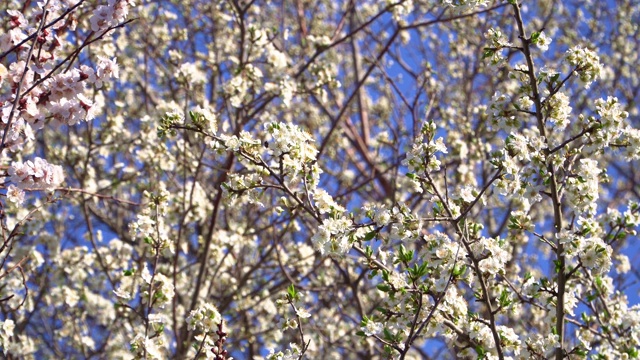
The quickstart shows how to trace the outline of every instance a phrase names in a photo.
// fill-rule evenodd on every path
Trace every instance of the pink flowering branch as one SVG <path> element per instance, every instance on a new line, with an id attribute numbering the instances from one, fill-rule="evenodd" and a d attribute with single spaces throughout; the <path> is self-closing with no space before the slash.
<path id="1" fill-rule="evenodd" d="M 15 111 L 21 98 L 20 94 L 22 85 L 27 72 L 34 48 L 35 48 L 37 41 L 36 41 L 43 29 L 48 11 L 44 10 L 41 18 L 40 23 L 34 35 L 36 40 L 33 41 L 29 49 L 22 74 L 18 83 L 17 88 L 15 92 L 16 96 L 13 102 L 0 144 L 0 154 L 4 151 L 6 144 L 6 139 L 13 120 Z M 48 5 L 50 0 L 47 0 L 44 7 L 45 9 Z"/>
<path id="2" fill-rule="evenodd" d="M 46 25 L 42 27 L 42 30 L 48 29 L 67 17 L 67 15 L 72 12 L 87 0 L 79 0 L 79 2 L 69 8 L 58 17 L 50 22 Z M 27 42 L 39 36 L 39 33 L 35 32 L 13 46 L 8 50 L 1 54 L 0 55 L 0 61 L 9 54 L 19 48 Z"/>
<path id="3" fill-rule="evenodd" d="M 24 96 L 30 93 L 35 88 L 40 85 L 53 76 L 55 72 L 65 64 L 69 62 L 65 72 L 69 70 L 72 63 L 83 49 L 88 46 L 100 40 L 107 34 L 112 30 L 123 27 L 128 24 L 136 20 L 137 19 L 130 19 L 118 24 L 113 26 L 103 31 L 100 35 L 95 38 L 91 39 L 92 33 L 88 35 L 88 36 L 79 48 L 76 49 L 64 59 L 53 67 L 48 73 L 33 84 L 29 89 L 24 92 L 21 96 Z"/>

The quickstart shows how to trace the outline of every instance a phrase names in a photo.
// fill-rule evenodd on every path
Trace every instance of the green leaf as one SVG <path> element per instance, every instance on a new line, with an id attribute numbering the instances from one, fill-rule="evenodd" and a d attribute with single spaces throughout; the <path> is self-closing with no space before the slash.
<path id="1" fill-rule="evenodd" d="M 366 257 L 369 258 L 372 256 L 373 252 L 373 250 L 371 246 L 370 245 L 366 245 L 364 250 L 365 250 Z M 366 240 L 366 235 L 365 238 Z"/>
<path id="2" fill-rule="evenodd" d="M 531 39 L 530 37 L 532 43 L 536 45 L 541 34 L 540 32 L 534 32 L 533 34 L 532 32 Z"/>
<path id="3" fill-rule="evenodd" d="M 414 254 L 414 250 L 407 250 L 405 246 L 402 243 L 400 246 L 398 257 L 400 261 L 406 264 L 410 262 L 413 258 Z"/>
<path id="4" fill-rule="evenodd" d="M 587 324 L 590 322 L 589 316 L 585 313 L 583 312 L 581 315 L 581 317 L 584 323 Z"/>
<path id="5" fill-rule="evenodd" d="M 466 265 L 460 265 L 462 266 L 456 265 L 453 270 L 453 274 L 454 278 L 460 277 L 462 275 L 466 272 Z"/>
<path id="6" fill-rule="evenodd" d="M 393 336 L 390 331 L 386 328 L 385 327 L 383 331 L 384 335 L 384 339 L 387 340 L 392 340 L 393 338 Z"/>
<path id="7" fill-rule="evenodd" d="M 478 345 L 475 349 L 478 355 L 478 358 L 476 359 L 484 359 L 486 356 L 486 350 L 480 345 Z"/>
<path id="8" fill-rule="evenodd" d="M 483 52 L 482 58 L 483 60 L 491 57 L 495 54 L 496 50 L 491 48 L 485 48 Z"/>
<path id="9" fill-rule="evenodd" d="M 419 265 L 418 264 L 414 264 L 414 271 L 417 278 L 421 277 L 425 275 L 426 275 L 426 263 L 423 263 Z"/>
<path id="10" fill-rule="evenodd" d="M 400 244 L 399 252 L 399 256 L 402 260 L 403 259 L 406 253 L 406 247 L 402 244 Z"/>
<path id="11" fill-rule="evenodd" d="M 596 286 L 600 289 L 602 288 L 603 282 L 601 277 L 599 276 L 598 275 L 595 279 Z"/>
<path id="12" fill-rule="evenodd" d="M 372 270 L 370 274 L 368 276 L 369 279 L 373 279 L 378 274 L 378 270 L 377 269 L 373 269 L 375 270 Z"/>
<path id="13" fill-rule="evenodd" d="M 376 237 L 377 231 L 374 230 L 367 233 L 364 238 L 364 241 L 369 241 Z"/>
<path id="14" fill-rule="evenodd" d="M 629 355 L 629 358 L 638 358 L 639 354 L 639 350 L 636 348 L 630 348 L 624 351 Z"/>
<path id="15" fill-rule="evenodd" d="M 562 262 L 559 260 L 555 260 L 553 261 L 555 270 L 556 273 L 560 273 L 562 270 Z"/>
<path id="16" fill-rule="evenodd" d="M 572 351 L 577 355 L 583 357 L 587 356 L 588 353 L 583 347 L 579 346 Z"/>
<path id="17" fill-rule="evenodd" d="M 291 300 L 293 300 L 297 298 L 298 294 L 293 284 L 292 284 L 288 286 L 287 290 L 287 294 Z"/>
<path id="18" fill-rule="evenodd" d="M 507 290 L 505 289 L 503 289 L 500 295 L 499 299 L 499 303 L 501 307 L 508 307 L 511 303 L 511 301 L 509 299 L 509 294 Z"/>
<path id="19" fill-rule="evenodd" d="M 392 354 L 392 350 L 391 346 L 387 345 L 384 345 L 384 350 L 385 354 L 386 354 L 390 356 Z"/>

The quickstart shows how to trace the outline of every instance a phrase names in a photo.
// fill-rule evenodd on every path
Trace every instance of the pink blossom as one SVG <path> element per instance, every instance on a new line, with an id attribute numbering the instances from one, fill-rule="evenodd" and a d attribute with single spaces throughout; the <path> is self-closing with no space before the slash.
<path id="1" fill-rule="evenodd" d="M 106 6 L 102 5 L 97 8 L 90 19 L 91 30 L 95 32 L 108 28 L 110 24 L 114 17 L 114 9 L 110 6 Z"/>
<path id="2" fill-rule="evenodd" d="M 61 166 L 49 164 L 46 160 L 37 157 L 32 161 L 27 161 L 23 163 L 17 162 L 13 162 L 8 171 L 11 180 L 18 188 L 22 189 L 29 188 L 45 190 L 53 190 L 61 184 L 64 179 L 63 170 Z"/>
<path id="3" fill-rule="evenodd" d="M 97 66 L 97 77 L 101 79 L 108 77 L 115 78 L 119 78 L 119 67 L 117 63 L 115 58 L 111 59 L 99 58 L 99 62 Z"/>
<path id="4" fill-rule="evenodd" d="M 80 72 L 76 69 L 73 71 L 56 75 L 49 81 L 47 81 L 46 86 L 50 89 L 51 93 L 50 99 L 53 101 L 59 100 L 63 98 L 69 99 L 73 98 L 84 90 L 84 86 L 80 81 Z"/>
<path id="5" fill-rule="evenodd" d="M 27 22 L 24 16 L 20 11 L 14 10 L 7 10 L 7 14 L 8 14 L 10 19 L 12 27 L 19 27 L 21 28 L 26 26 Z"/>
<path id="6" fill-rule="evenodd" d="M 25 198 L 25 194 L 23 190 L 13 185 L 10 185 L 7 189 L 7 193 L 6 195 L 8 200 L 18 205 L 19 205 L 23 203 Z"/>

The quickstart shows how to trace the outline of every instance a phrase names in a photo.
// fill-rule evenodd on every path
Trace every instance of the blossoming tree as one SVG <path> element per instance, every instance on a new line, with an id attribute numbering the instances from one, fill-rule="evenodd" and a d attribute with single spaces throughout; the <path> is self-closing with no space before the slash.
<path id="1" fill-rule="evenodd" d="M 629 257 L 638 258 L 636 228 L 640 222 L 640 176 L 634 167 L 640 157 L 639 111 L 640 91 L 640 9 L 634 0 L 569 2 L 512 0 L 269 1 L 219 0 L 10 0 L 0 3 L 0 117 L 2 166 L 0 268 L 0 349 L 6 358 L 207 359 L 373 359 L 475 358 L 480 359 L 619 359 L 640 357 L 640 309 L 636 284 L 640 276 Z"/>

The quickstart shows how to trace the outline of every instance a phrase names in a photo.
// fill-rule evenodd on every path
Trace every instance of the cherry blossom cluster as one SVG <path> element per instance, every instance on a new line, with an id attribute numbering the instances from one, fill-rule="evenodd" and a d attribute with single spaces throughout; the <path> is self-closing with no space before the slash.
<path id="1" fill-rule="evenodd" d="M 442 4 L 453 8 L 459 12 L 465 12 L 474 9 L 478 7 L 485 6 L 489 3 L 487 0 L 442 0 Z"/>
<path id="2" fill-rule="evenodd" d="M 24 121 L 38 130 L 44 127 L 45 119 L 51 118 L 52 124 L 56 127 L 63 124 L 72 125 L 84 120 L 92 120 L 95 116 L 95 109 L 92 102 L 84 93 L 88 85 L 94 85 L 99 88 L 106 79 L 118 77 L 118 66 L 115 59 L 108 59 L 100 58 L 95 70 L 85 65 L 67 72 L 54 75 L 38 86 L 33 80 L 38 69 L 31 67 L 27 68 L 23 87 L 34 88 L 20 99 L 19 116 L 17 122 Z M 24 61 L 20 61 L 11 65 L 8 74 L 13 81 L 11 87 L 16 87 L 25 67 Z M 7 123 L 13 107 L 13 98 L 5 98 L 2 107 L 2 120 Z M 29 126 L 24 123 L 23 127 Z"/>
<path id="3" fill-rule="evenodd" d="M 11 345 L 10 338 L 14 336 L 15 323 L 12 319 L 7 319 L 2 322 L 0 329 L 1 333 L 0 334 L 0 345 L 2 346 L 4 355 L 8 355 L 9 353 L 16 352 L 11 350 Z"/>
<path id="4" fill-rule="evenodd" d="M 61 166 L 49 164 L 46 160 L 36 157 L 33 161 L 29 160 L 25 162 L 13 162 L 8 171 L 11 182 L 21 189 L 47 190 L 48 191 L 54 190 L 64 181 L 64 174 Z"/>
<path id="5" fill-rule="evenodd" d="M 526 211 L 535 203 L 543 199 L 539 192 L 541 188 L 540 184 L 541 176 L 546 172 L 538 170 L 540 165 L 544 163 L 544 150 L 548 147 L 535 129 L 526 129 L 521 133 L 511 133 L 505 140 L 504 149 L 496 153 L 496 156 L 493 162 L 504 170 L 504 175 L 495 181 L 494 185 L 499 194 L 512 197 L 521 208 Z"/>
<path id="6" fill-rule="evenodd" d="M 557 92 L 551 97 L 546 99 L 546 115 L 548 116 L 548 120 L 553 124 L 554 130 L 560 131 L 564 131 L 566 129 L 570 122 L 571 111 L 572 109 L 570 105 L 569 97 L 565 94 L 561 92 Z"/>
<path id="7" fill-rule="evenodd" d="M 18 59 L 14 62 L 10 63 L 8 69 L 0 64 L 0 81 L 7 81 L 13 90 L 19 87 L 23 93 L 17 94 L 13 93 L 0 99 L 2 107 L 2 118 L 5 125 L 11 116 L 15 115 L 19 123 L 21 118 L 37 129 L 42 129 L 45 119 L 53 117 L 54 124 L 65 124 L 72 125 L 81 120 L 91 120 L 94 116 L 93 102 L 84 93 L 86 88 L 94 85 L 99 89 L 107 78 L 118 77 L 118 69 L 115 59 L 99 59 L 95 70 L 87 65 L 83 65 L 55 74 L 57 55 L 62 51 L 62 42 L 61 38 L 71 25 L 59 20 L 51 29 L 44 29 L 37 39 L 40 49 L 36 61 L 26 64 L 24 58 L 29 48 L 26 44 L 16 48 L 14 46 L 27 38 L 28 24 L 22 13 L 9 9 L 14 26 L 9 34 L 3 34 L 0 43 L 0 52 L 17 51 Z M 109 5 L 104 5 L 99 8 L 108 9 L 115 18 L 105 26 L 111 26 L 113 21 L 121 21 L 127 13 L 129 1 L 109 1 Z M 65 4 L 55 1 L 49 3 L 48 11 L 56 13 L 62 10 L 62 6 L 71 6 L 71 3 Z M 20 98 L 16 114 L 12 115 L 16 95 Z M 45 75 L 44 81 L 37 80 Z"/>
<path id="8" fill-rule="evenodd" d="M 575 69 L 581 81 L 585 86 L 588 89 L 593 82 L 600 76 L 603 66 L 600 62 L 600 59 L 596 52 L 580 46 L 577 46 L 568 50 L 566 55 L 566 59 L 569 64 L 575 67 Z"/>
<path id="9" fill-rule="evenodd" d="M 142 285 L 144 289 L 141 293 L 143 302 L 151 300 L 154 306 L 163 307 L 171 302 L 175 294 L 174 290 L 174 286 L 171 280 L 161 273 L 152 274 L 146 266 L 142 270 L 141 276 L 146 285 Z"/>
<path id="10" fill-rule="evenodd" d="M 267 360 L 295 360 L 300 358 L 301 354 L 301 350 L 298 345 L 294 343 L 290 343 L 289 348 L 284 351 L 277 351 L 273 348 L 269 349 L 269 352 L 266 357 Z"/>
<path id="11" fill-rule="evenodd" d="M 164 359 L 163 342 L 158 340 L 161 339 L 157 337 L 153 339 L 146 337 L 142 334 L 138 334 L 129 342 L 129 353 L 139 358 L 146 358 L 156 360 Z"/>
<path id="12" fill-rule="evenodd" d="M 510 108 L 511 102 L 511 97 L 507 94 L 497 91 L 493 95 L 487 110 L 492 125 L 499 129 L 509 132 L 520 127 L 521 123 L 521 119 L 516 114 L 514 110 Z M 529 108 L 532 104 L 529 97 L 521 97 L 518 102 L 523 109 Z"/>
<path id="13" fill-rule="evenodd" d="M 191 311 L 187 319 L 189 330 L 193 330 L 197 329 L 201 330 L 205 333 L 210 333 L 214 332 L 217 327 L 222 321 L 222 316 L 214 305 L 209 303 L 205 303 L 196 309 Z"/>
<path id="14" fill-rule="evenodd" d="M 242 70 L 225 85 L 226 92 L 230 95 L 230 100 L 233 107 L 242 107 L 243 102 L 247 101 L 250 94 L 249 91 L 254 88 L 256 84 L 260 84 L 260 79 L 263 78 L 263 74 L 261 70 L 251 64 L 247 64 Z"/>
<path id="15" fill-rule="evenodd" d="M 165 189 L 161 189 L 156 193 L 145 192 L 144 195 L 148 200 L 148 204 L 137 215 L 137 220 L 129 223 L 129 231 L 132 236 L 141 238 L 147 244 L 152 247 L 153 251 L 167 250 L 172 251 L 173 244 L 169 239 L 169 230 L 164 218 L 170 201 L 170 193 Z"/>
<path id="16" fill-rule="evenodd" d="M 599 197 L 599 179 L 602 171 L 598 166 L 598 161 L 591 159 L 581 159 L 576 170 L 576 176 L 567 179 L 567 198 L 573 208 L 579 213 L 586 212 L 594 214 L 596 210 L 596 203 Z"/>
<path id="17" fill-rule="evenodd" d="M 325 219 L 311 239 L 315 249 L 321 252 L 321 254 L 336 255 L 344 255 L 351 249 L 352 243 L 351 239 L 353 230 L 353 224 L 351 220 L 344 217 L 334 219 Z"/>
<path id="18" fill-rule="evenodd" d="M 435 122 L 431 121 L 423 125 L 420 133 L 415 140 L 411 150 L 403 161 L 403 165 L 407 166 L 410 173 L 419 174 L 434 172 L 440 170 L 441 162 L 436 155 L 439 153 L 445 154 L 448 152 L 443 137 L 435 138 L 436 128 Z"/>
<path id="19" fill-rule="evenodd" d="M 330 210 L 338 212 L 345 211 L 340 205 L 334 202 L 327 192 L 317 188 L 319 177 L 322 171 L 317 165 L 316 160 L 317 150 L 310 135 L 295 125 L 279 122 L 270 122 L 265 125 L 265 130 L 269 136 L 264 142 L 254 139 L 252 135 L 244 131 L 238 136 L 220 135 L 213 144 L 221 144 L 226 150 L 240 153 L 241 161 L 247 162 L 249 167 L 255 171 L 243 174 L 230 174 L 229 181 L 224 183 L 223 188 L 226 194 L 225 198 L 233 201 L 241 198 L 250 203 L 260 204 L 261 188 L 264 184 L 263 177 L 271 174 L 266 167 L 272 166 L 279 169 L 281 185 L 285 186 L 290 191 L 302 190 L 311 192 L 320 213 L 324 213 Z M 268 156 L 264 158 L 262 153 L 265 149 Z"/>
<path id="20" fill-rule="evenodd" d="M 270 153 L 275 157 L 282 157 L 286 166 L 297 172 L 301 172 L 304 164 L 313 163 L 316 159 L 317 150 L 313 143 L 313 139 L 310 134 L 304 131 L 297 126 L 291 124 L 271 122 L 265 125 L 265 130 L 272 137 L 266 142 Z"/>
<path id="21" fill-rule="evenodd" d="M 89 87 L 100 88 L 106 79 L 118 77 L 118 67 L 114 59 L 99 58 L 95 69 L 86 65 L 82 65 L 62 71 L 56 70 L 64 63 L 56 63 L 64 49 L 63 38 L 68 31 L 75 29 L 75 23 L 72 18 L 54 23 L 50 28 L 45 28 L 38 32 L 31 26 L 22 12 L 15 10 L 7 10 L 11 21 L 10 32 L 0 35 L 0 51 L 3 57 L 13 52 L 15 56 L 7 67 L 0 63 L 0 86 L 12 89 L 0 95 L 0 113 L 3 135 L 2 150 L 6 148 L 15 153 L 23 150 L 26 144 L 35 140 L 34 130 L 42 130 L 47 122 L 56 128 L 62 125 L 73 125 L 79 122 L 93 119 L 98 109 L 85 93 Z M 25 199 L 24 189 L 54 191 L 64 180 L 62 167 L 49 164 L 46 160 L 37 157 L 32 161 L 14 162 L 8 171 L 12 184 L 7 189 L 7 199 L 20 205 Z M 32 15 L 37 22 L 44 21 L 43 16 L 60 14 L 64 9 L 77 5 L 77 1 L 55 1 L 41 3 Z M 108 7 L 113 9 L 114 21 L 122 21 L 126 15 L 128 6 L 133 4 L 128 1 L 110 1 Z M 37 56 L 25 59 L 38 46 Z M 37 37 L 32 45 L 28 45 L 29 35 Z"/>
<path id="22" fill-rule="evenodd" d="M 313 193 L 313 198 L 315 206 L 320 214 L 340 214 L 345 213 L 346 209 L 335 201 L 331 195 L 325 190 L 321 188 L 316 188 Z"/>
<path id="23" fill-rule="evenodd" d="M 511 47 L 512 45 L 507 38 L 500 28 L 490 28 L 484 35 L 485 39 L 488 40 L 488 47 L 485 51 L 484 56 L 486 58 L 490 58 L 491 65 L 497 65 L 502 63 L 505 58 L 502 54 L 502 49 L 504 48 Z"/>
<path id="24" fill-rule="evenodd" d="M 619 136 L 623 133 L 625 129 L 629 128 L 625 120 L 629 117 L 629 113 L 623 110 L 621 105 L 616 97 L 609 97 L 605 99 L 600 98 L 595 101 L 595 108 L 598 116 L 592 116 L 587 118 L 583 117 L 584 126 L 588 127 L 590 126 L 594 127 L 594 131 L 588 134 L 589 143 L 587 148 L 596 151 L 609 146 L 617 140 Z"/>
<path id="25" fill-rule="evenodd" d="M 253 172 L 246 174 L 230 174 L 228 181 L 223 184 L 223 187 L 225 194 L 224 198 L 230 203 L 245 203 L 263 205 L 260 198 L 262 194 L 260 187 L 263 185 L 263 181 L 261 172 Z"/>
<path id="26" fill-rule="evenodd" d="M 416 241 L 421 235 L 420 230 L 423 225 L 420 218 L 408 208 L 405 203 L 398 203 L 390 209 L 386 205 L 380 204 L 367 204 L 361 208 L 363 215 L 373 221 L 378 237 L 389 241 Z"/>
<path id="27" fill-rule="evenodd" d="M 92 31 L 97 32 L 104 30 L 119 24 L 125 20 L 129 12 L 129 6 L 135 6 L 134 0 L 108 0 L 107 4 L 98 6 L 90 18 L 90 26 Z"/>

